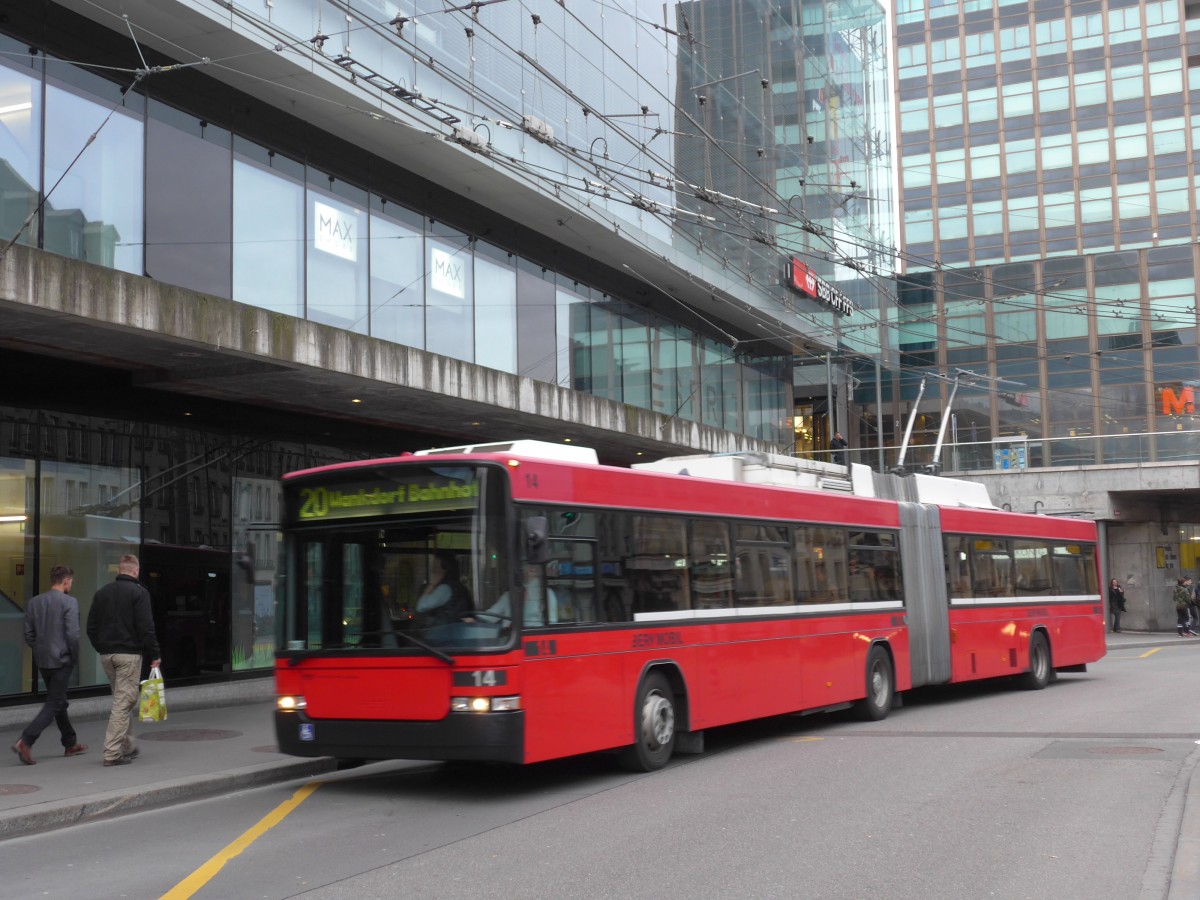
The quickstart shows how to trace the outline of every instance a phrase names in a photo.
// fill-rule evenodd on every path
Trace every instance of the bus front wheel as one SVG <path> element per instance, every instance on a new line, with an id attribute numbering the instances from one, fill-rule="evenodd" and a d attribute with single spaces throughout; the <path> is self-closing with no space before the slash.
<path id="1" fill-rule="evenodd" d="M 1020 686 L 1028 690 L 1040 690 L 1045 688 L 1052 679 L 1052 672 L 1050 648 L 1044 633 L 1039 630 L 1032 635 L 1030 647 L 1029 670 L 1019 677 Z"/>
<path id="2" fill-rule="evenodd" d="M 676 726 L 674 699 L 673 693 L 665 677 L 656 672 L 651 672 L 643 681 L 635 702 L 634 715 L 635 743 L 621 751 L 620 760 L 622 766 L 630 771 L 651 772 L 664 766 L 672 754 L 675 742 Z"/>
<path id="3" fill-rule="evenodd" d="M 869 652 L 866 669 L 866 697 L 854 704 L 853 710 L 856 717 L 866 721 L 876 721 L 884 719 L 888 714 L 894 699 L 894 679 L 889 654 L 880 645 L 874 645 Z"/>

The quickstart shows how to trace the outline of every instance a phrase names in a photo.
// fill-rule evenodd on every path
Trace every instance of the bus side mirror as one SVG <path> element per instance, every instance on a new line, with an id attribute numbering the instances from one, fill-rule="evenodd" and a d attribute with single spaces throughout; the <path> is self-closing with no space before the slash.
<path id="1" fill-rule="evenodd" d="M 545 517 L 530 517 L 524 521 L 526 546 L 525 551 L 526 562 L 533 564 L 542 564 L 549 561 L 548 522 Z"/>
<path id="2" fill-rule="evenodd" d="M 248 584 L 255 584 L 256 567 L 255 550 L 253 542 L 248 542 L 242 552 L 237 555 L 235 561 L 237 566 L 243 571 L 243 575 Z"/>

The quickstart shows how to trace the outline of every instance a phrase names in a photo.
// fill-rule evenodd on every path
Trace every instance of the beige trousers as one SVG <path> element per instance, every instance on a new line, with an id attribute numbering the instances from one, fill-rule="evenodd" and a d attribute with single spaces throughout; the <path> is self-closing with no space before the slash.
<path id="1" fill-rule="evenodd" d="M 132 752 L 135 747 L 133 728 L 139 696 L 142 659 L 141 654 L 105 654 L 100 657 L 102 667 L 112 688 L 112 705 L 105 737 L 103 757 L 107 761 L 114 761 Z"/>

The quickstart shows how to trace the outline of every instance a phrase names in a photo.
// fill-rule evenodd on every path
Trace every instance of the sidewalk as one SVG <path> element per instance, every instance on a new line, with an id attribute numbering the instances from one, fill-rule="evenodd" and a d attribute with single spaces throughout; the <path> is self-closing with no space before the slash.
<path id="1" fill-rule="evenodd" d="M 131 765 L 104 768 L 102 748 L 110 698 L 101 697 L 72 700 L 70 710 L 80 741 L 90 746 L 86 755 L 64 758 L 57 729 L 52 723 L 33 748 L 34 766 L 21 765 L 10 749 L 39 705 L 0 708 L 0 840 L 154 807 L 170 805 L 267 784 L 324 773 L 335 768 L 332 758 L 302 759 L 277 752 L 272 715 L 274 709 L 272 679 L 266 678 L 227 685 L 168 690 L 168 721 L 160 723 L 138 723 L 134 728 L 140 755 Z"/>
<path id="2" fill-rule="evenodd" d="M 72 700 L 70 710 L 81 742 L 90 745 L 87 755 L 63 758 L 57 729 L 51 724 L 32 750 L 37 765 L 23 766 L 9 750 L 39 706 L 0 707 L 0 840 L 153 807 L 180 803 L 246 788 L 324 773 L 334 769 L 332 758 L 302 759 L 277 753 L 273 725 L 273 680 L 268 677 L 229 684 L 168 690 L 169 721 L 161 723 L 139 723 L 136 727 L 140 756 L 131 766 L 102 767 L 102 745 L 110 699 L 106 696 Z M 1174 632 L 1156 633 L 1123 632 L 1106 636 L 1109 651 L 1189 643 L 1200 639 L 1180 639 Z"/>

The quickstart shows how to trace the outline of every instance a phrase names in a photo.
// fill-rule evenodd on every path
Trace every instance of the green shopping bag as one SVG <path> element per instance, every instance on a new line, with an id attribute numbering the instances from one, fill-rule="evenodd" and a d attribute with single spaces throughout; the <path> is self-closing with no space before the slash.
<path id="1" fill-rule="evenodd" d="M 153 667 L 150 672 L 150 677 L 140 682 L 139 707 L 139 719 L 144 722 L 155 722 L 167 720 L 167 710 L 164 681 L 159 667 Z"/>

